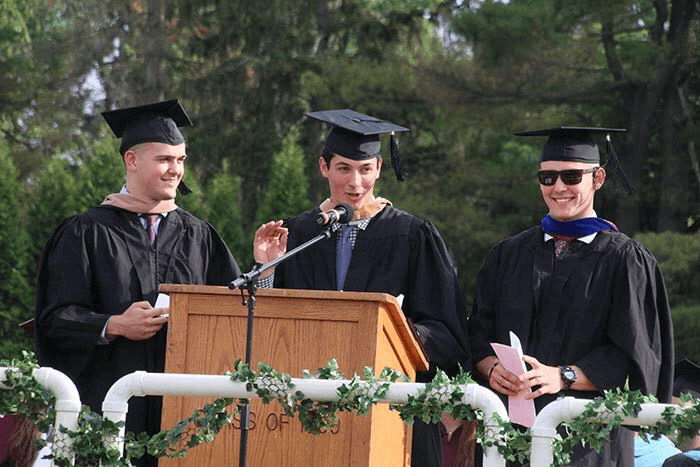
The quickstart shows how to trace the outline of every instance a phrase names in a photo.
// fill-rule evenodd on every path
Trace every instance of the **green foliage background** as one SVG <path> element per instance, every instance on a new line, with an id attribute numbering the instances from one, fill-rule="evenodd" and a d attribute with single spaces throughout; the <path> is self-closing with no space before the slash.
<path id="1" fill-rule="evenodd" d="M 0 196 L 4 201 L 0 206 L 0 249 L 3 253 L 0 257 L 0 325 L 0 355 L 18 352 L 20 348 L 30 348 L 31 342 L 17 327 L 17 317 L 24 316 L 31 303 L 31 291 L 26 273 L 26 269 L 29 262 L 29 246 L 27 233 L 19 223 L 18 209 L 19 203 L 19 184 L 16 178 L 16 171 L 12 162 L 8 156 L 7 146 L 0 144 Z"/>
<path id="2" fill-rule="evenodd" d="M 36 268 L 44 243 L 62 219 L 101 202 L 106 195 L 119 190 L 125 178 L 117 144 L 100 115 L 101 110 L 178 97 L 196 125 L 183 131 L 188 141 L 187 183 L 195 192 L 177 203 L 209 221 L 221 234 L 244 268 L 252 261 L 251 241 L 258 224 L 313 207 L 327 196 L 327 183 L 318 172 L 318 159 L 326 129 L 302 116 L 306 111 L 347 107 L 401 124 L 412 130 L 401 136 L 401 154 L 409 179 L 398 184 L 387 164 L 376 188 L 398 207 L 430 219 L 439 229 L 456 260 L 467 303 L 471 303 L 472 285 L 484 255 L 497 240 L 538 222 L 545 213 L 535 178 L 542 141 L 514 137 L 514 131 L 563 125 L 624 127 L 629 130 L 612 141 L 638 191 L 627 198 L 612 174 L 596 201 L 597 214 L 613 220 L 658 256 L 666 277 L 679 336 L 698 321 L 698 219 L 700 215 L 700 170 L 695 149 L 700 135 L 696 130 L 700 94 L 697 4 L 691 0 L 601 2 L 594 0 L 443 1 L 439 0 L 274 0 L 217 2 L 209 0 L 83 0 L 0 0 L 0 192 L 0 359 L 32 346 L 30 337 L 18 331 L 15 324 L 32 317 Z M 695 355 L 693 335 L 686 336 L 677 356 Z"/>

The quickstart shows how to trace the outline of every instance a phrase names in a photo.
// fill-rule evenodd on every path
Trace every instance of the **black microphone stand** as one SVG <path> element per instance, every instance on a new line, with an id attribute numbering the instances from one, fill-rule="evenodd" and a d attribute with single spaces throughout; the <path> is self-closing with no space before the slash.
<path id="1" fill-rule="evenodd" d="M 249 272 L 243 274 L 238 278 L 228 284 L 229 289 L 246 288 L 249 295 L 247 303 L 248 307 L 245 362 L 249 368 L 251 364 L 252 344 L 253 326 L 255 305 L 256 283 L 257 278 L 264 272 L 314 244 L 324 239 L 331 237 L 331 227 L 334 222 L 331 222 L 325 230 L 320 234 L 274 260 L 264 264 L 257 263 Z M 247 399 L 245 402 L 238 405 L 241 411 L 240 426 L 241 435 L 240 437 L 239 460 L 239 467 L 245 467 L 247 458 L 247 444 L 249 428 L 249 404 Z"/>

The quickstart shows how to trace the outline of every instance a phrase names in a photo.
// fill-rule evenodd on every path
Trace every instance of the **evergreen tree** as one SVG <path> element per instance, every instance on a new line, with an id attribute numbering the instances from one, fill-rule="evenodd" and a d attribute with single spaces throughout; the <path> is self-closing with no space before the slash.
<path id="1" fill-rule="evenodd" d="M 0 358 L 8 358 L 17 357 L 21 349 L 33 349 L 32 342 L 29 334 L 19 328 L 18 324 L 32 317 L 31 305 L 32 301 L 31 289 L 27 281 L 26 270 L 28 259 L 28 240 L 26 232 L 20 224 L 18 212 L 20 185 L 17 180 L 17 171 L 8 154 L 7 145 L 0 143 L 0 197 L 4 200 L 0 205 Z"/>
<path id="2" fill-rule="evenodd" d="M 606 2 L 575 0 L 513 0 L 509 2 L 467 2 L 451 20 L 452 31 L 464 39 L 458 53 L 447 54 L 433 80 L 445 84 L 452 91 L 433 85 L 435 97 L 458 95 L 472 114 L 482 118 L 488 112 L 504 113 L 505 109 L 519 107 L 506 124 L 515 130 L 563 125 L 578 126 L 602 126 L 626 128 L 628 132 L 613 139 L 626 174 L 639 189 L 631 196 L 621 196 L 621 190 L 604 189 L 599 198 L 603 207 L 598 214 L 611 218 L 628 234 L 650 229 L 683 231 L 696 216 L 697 190 L 687 190 L 699 184 L 691 108 L 693 103 L 687 78 L 695 71 L 697 60 L 697 1 L 682 0 Z"/>
<path id="3" fill-rule="evenodd" d="M 272 220 L 283 219 L 308 209 L 311 204 L 308 195 L 308 181 L 304 162 L 305 158 L 304 153 L 298 143 L 298 133 L 297 129 L 292 129 L 284 139 L 281 150 L 274 155 L 268 186 L 264 199 L 257 211 L 256 218 L 259 224 Z"/>
<path id="4" fill-rule="evenodd" d="M 183 180 L 188 188 L 191 190 L 191 194 L 183 195 L 178 191 L 176 202 L 178 206 L 195 216 L 204 219 L 208 218 L 208 207 L 205 201 L 206 196 L 199 184 L 198 178 L 188 165 L 189 164 L 185 163 L 185 173 Z"/>
<path id="5" fill-rule="evenodd" d="M 101 203 L 108 194 L 119 192 L 125 181 L 125 170 L 122 157 L 118 150 L 119 140 L 115 138 L 96 140 L 76 175 L 78 188 L 76 194 L 76 207 L 78 211 L 83 211 Z"/>
<path id="6" fill-rule="evenodd" d="M 69 161 L 63 158 L 56 158 L 49 161 L 33 180 L 29 193 L 29 204 L 25 207 L 28 219 L 35 220 L 27 222 L 27 230 L 30 240 L 30 264 L 28 268 L 30 278 L 33 282 L 36 277 L 38 263 L 44 246 L 51 235 L 64 218 L 78 213 L 81 209 L 80 203 L 78 199 L 79 189 L 76 180 L 76 167 L 72 166 Z"/>
<path id="7" fill-rule="evenodd" d="M 208 221 L 212 224 L 233 253 L 242 269 L 252 261 L 252 237 L 246 234 L 252 226 L 244 226 L 241 205 L 241 177 L 231 175 L 224 163 L 224 168 L 212 178 L 208 186 L 208 195 L 207 202 L 209 209 Z"/>

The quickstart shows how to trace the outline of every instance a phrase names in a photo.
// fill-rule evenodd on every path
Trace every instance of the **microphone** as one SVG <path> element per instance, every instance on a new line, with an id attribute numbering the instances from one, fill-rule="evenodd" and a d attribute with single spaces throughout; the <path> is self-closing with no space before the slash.
<path id="1" fill-rule="evenodd" d="M 347 204 L 342 203 L 335 206 L 333 210 L 322 212 L 317 216 L 315 220 L 318 225 L 321 226 L 329 225 L 337 222 L 342 223 L 346 223 L 353 219 L 354 209 Z"/>

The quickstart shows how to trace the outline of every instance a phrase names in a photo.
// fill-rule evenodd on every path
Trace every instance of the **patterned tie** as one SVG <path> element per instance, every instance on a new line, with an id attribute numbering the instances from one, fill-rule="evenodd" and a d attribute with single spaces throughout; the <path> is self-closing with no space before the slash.
<path id="1" fill-rule="evenodd" d="M 347 225 L 341 226 L 341 233 L 337 244 L 336 257 L 336 266 L 337 290 L 342 290 L 343 288 L 352 253 L 352 248 L 351 235 L 353 227 Z"/>
<path id="2" fill-rule="evenodd" d="M 157 232 L 156 228 L 157 222 L 161 216 L 158 214 L 147 214 L 146 216 L 148 220 L 148 228 L 150 236 L 150 241 L 152 245 L 155 240 Z"/>
<path id="3" fill-rule="evenodd" d="M 565 248 L 569 243 L 576 238 L 572 236 L 568 236 L 557 234 L 551 234 L 555 242 L 554 253 L 557 260 Z"/>

